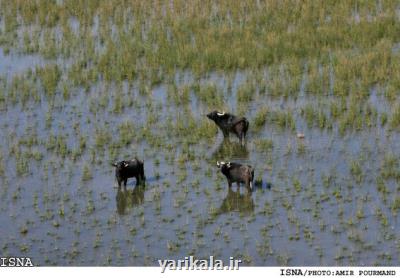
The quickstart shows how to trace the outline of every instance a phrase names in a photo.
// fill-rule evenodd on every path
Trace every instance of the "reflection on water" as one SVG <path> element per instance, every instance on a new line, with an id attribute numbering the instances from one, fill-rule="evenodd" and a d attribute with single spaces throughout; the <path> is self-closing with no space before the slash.
<path id="1" fill-rule="evenodd" d="M 126 214 L 128 210 L 132 209 L 132 208 L 142 204 L 144 200 L 145 186 L 141 185 L 137 185 L 131 190 L 120 190 L 119 188 L 116 196 L 116 200 L 117 210 L 118 214 L 122 215 Z"/>
<path id="2" fill-rule="evenodd" d="M 240 193 L 239 186 L 234 192 L 231 187 L 230 189 L 229 187 L 227 196 L 224 199 L 219 209 L 219 214 L 221 214 L 231 212 L 239 212 L 245 214 L 249 214 L 253 212 L 254 210 L 254 203 L 251 192 L 246 190 L 245 193 Z"/>
<path id="3" fill-rule="evenodd" d="M 222 141 L 218 146 L 213 152 L 210 157 L 215 160 L 247 160 L 249 156 L 249 151 L 248 151 L 246 146 L 242 145 L 238 142 L 230 141 L 230 140 L 226 138 L 222 140 Z"/>

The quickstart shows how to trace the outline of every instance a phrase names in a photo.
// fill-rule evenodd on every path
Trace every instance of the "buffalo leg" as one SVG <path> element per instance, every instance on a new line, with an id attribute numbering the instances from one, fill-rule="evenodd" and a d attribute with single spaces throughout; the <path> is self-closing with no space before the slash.
<path id="1" fill-rule="evenodd" d="M 247 131 L 245 122 L 242 121 L 238 123 L 234 126 L 234 131 L 238 138 L 239 138 L 240 142 L 240 143 L 243 147 L 243 142 L 245 141 L 246 131 Z"/>
<path id="2" fill-rule="evenodd" d="M 252 191 L 252 186 L 250 180 L 251 179 L 246 179 L 245 183 L 247 188 L 248 188 L 249 191 Z"/>
<path id="3" fill-rule="evenodd" d="M 136 186 L 138 186 L 139 185 L 141 180 L 140 180 L 139 176 L 134 177 L 136 178 Z"/>

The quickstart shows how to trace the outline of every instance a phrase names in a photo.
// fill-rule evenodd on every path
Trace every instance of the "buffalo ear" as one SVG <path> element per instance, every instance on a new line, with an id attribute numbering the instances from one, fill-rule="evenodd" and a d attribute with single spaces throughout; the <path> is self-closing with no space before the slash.
<path id="1" fill-rule="evenodd" d="M 110 164 L 114 167 L 117 167 L 117 163 L 115 162 L 114 162 Z"/>
<path id="2" fill-rule="evenodd" d="M 128 167 L 129 164 L 125 162 L 123 164 L 124 167 Z"/>
<path id="3" fill-rule="evenodd" d="M 227 165 L 228 168 L 232 167 L 231 166 L 231 162 L 228 162 Z"/>

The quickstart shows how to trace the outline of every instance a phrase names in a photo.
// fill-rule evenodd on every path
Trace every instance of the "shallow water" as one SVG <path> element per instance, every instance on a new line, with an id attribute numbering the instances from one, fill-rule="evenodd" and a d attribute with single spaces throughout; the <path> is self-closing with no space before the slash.
<path id="1" fill-rule="evenodd" d="M 245 265 L 395 265 L 399 259 L 398 236 L 399 216 L 393 204 L 399 189 L 396 178 L 390 175 L 383 181 L 389 194 L 378 193 L 377 180 L 385 167 L 384 160 L 391 156 L 397 158 L 400 150 L 400 141 L 397 133 L 379 125 L 340 133 L 336 124 L 330 129 L 309 128 L 300 111 L 307 103 L 319 107 L 325 107 L 329 97 L 310 97 L 301 90 L 296 98 L 277 98 L 266 94 L 256 93 L 245 114 L 250 120 L 264 104 L 276 111 L 292 111 L 296 125 L 295 131 L 268 122 L 257 132 L 251 122 L 246 144 L 243 148 L 234 137 L 226 141 L 212 123 L 207 126 L 216 136 L 191 138 L 193 132 L 184 130 L 192 117 L 198 125 L 209 123 L 204 115 L 212 108 L 190 91 L 190 102 L 176 105 L 168 94 L 167 83 L 154 88 L 148 95 L 139 94 L 138 84 L 125 84 L 122 89 L 100 83 L 92 86 L 88 91 L 71 87 L 71 98 L 65 101 L 59 93 L 53 99 L 43 96 L 39 102 L 30 100 L 26 103 L 9 103 L 0 111 L 1 147 L 1 160 L 4 170 L 1 180 L 0 220 L 2 224 L 0 242 L 3 256 L 29 256 L 36 265 L 157 265 L 157 259 L 181 259 L 190 254 L 200 258 L 212 255 L 227 262 L 230 256 L 243 259 Z M 251 194 L 243 186 L 228 188 L 226 180 L 216 167 L 216 160 L 244 162 L 255 166 L 258 185 Z M 136 186 L 134 179 L 128 181 L 127 192 L 117 189 L 111 162 L 136 157 L 145 160 L 146 186 Z M 237 72 L 232 79 L 216 73 L 200 80 L 200 87 L 215 83 L 220 89 L 226 110 L 238 111 L 237 88 L 246 81 L 247 72 Z M 40 57 L 5 55 L 0 50 L 0 74 L 5 75 L 26 70 L 36 63 L 44 63 Z M 390 112 L 392 107 L 373 89 L 368 102 L 380 112 Z M 178 86 L 189 84 L 194 80 L 189 73 L 181 73 L 175 80 Z M 259 148 L 260 139 L 271 140 L 273 149 Z M 181 135 L 174 129 L 180 121 L 184 126 Z M 90 169 L 89 180 L 83 180 L 85 166 Z M 85 143 L 81 153 L 77 154 L 82 137 Z M 296 132 L 305 133 L 305 139 L 297 139 Z M 121 112 L 114 108 L 123 98 Z M 128 140 L 121 143 L 124 135 Z"/>
<path id="2" fill-rule="evenodd" d="M 14 75 L 16 73 L 30 69 L 33 70 L 37 66 L 41 66 L 45 64 L 44 59 L 41 58 L 40 55 L 26 55 L 12 54 L 14 53 L 9 54 L 5 54 L 3 48 L 0 47 L 0 75 L 4 75 L 9 77 Z"/>

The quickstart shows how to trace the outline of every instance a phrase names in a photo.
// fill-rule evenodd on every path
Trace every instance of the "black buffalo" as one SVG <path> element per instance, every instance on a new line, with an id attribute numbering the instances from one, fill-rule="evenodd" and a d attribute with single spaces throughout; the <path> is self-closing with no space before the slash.
<path id="1" fill-rule="evenodd" d="M 243 165 L 238 163 L 232 162 L 218 162 L 217 160 L 217 165 L 221 170 L 221 171 L 226 177 L 227 178 L 229 187 L 231 187 L 232 183 L 235 182 L 239 185 L 240 183 L 244 183 L 250 190 L 251 191 L 253 189 L 254 171 L 253 167 L 249 165 Z"/>
<path id="2" fill-rule="evenodd" d="M 129 160 L 125 160 L 111 164 L 115 167 L 116 167 L 115 174 L 118 183 L 119 189 L 121 186 L 122 181 L 124 184 L 125 189 L 126 187 L 128 177 L 129 178 L 135 177 L 136 179 L 136 184 L 144 183 L 146 178 L 145 179 L 144 170 L 144 162 L 136 158 L 135 159 Z"/>
<path id="3" fill-rule="evenodd" d="M 221 113 L 217 111 L 214 111 L 207 114 L 207 117 L 215 122 L 218 127 L 220 128 L 224 135 L 224 137 L 228 137 L 230 133 L 234 133 L 239 139 L 242 145 L 249 127 L 249 121 L 244 117 L 238 117 L 234 115 L 227 113 Z"/>

